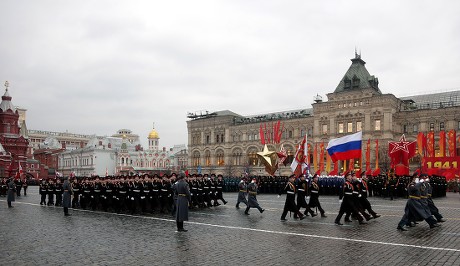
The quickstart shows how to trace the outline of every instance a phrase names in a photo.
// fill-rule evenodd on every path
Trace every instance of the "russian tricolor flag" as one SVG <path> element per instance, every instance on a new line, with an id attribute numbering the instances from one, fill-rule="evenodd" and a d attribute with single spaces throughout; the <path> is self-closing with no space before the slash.
<path id="1" fill-rule="evenodd" d="M 332 160 L 335 162 L 338 160 L 345 160 L 357 158 L 361 158 L 362 135 L 362 131 L 339 138 L 333 139 L 329 141 L 327 148 L 326 148 Z"/>

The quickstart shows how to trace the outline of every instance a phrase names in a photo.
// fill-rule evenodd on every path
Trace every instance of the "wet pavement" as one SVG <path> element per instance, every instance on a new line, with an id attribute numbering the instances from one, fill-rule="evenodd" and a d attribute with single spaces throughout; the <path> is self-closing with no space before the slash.
<path id="1" fill-rule="evenodd" d="M 230 202 L 222 206 L 190 211 L 190 221 L 185 223 L 186 232 L 175 232 L 175 219 L 170 215 L 163 214 L 140 216 L 70 209 L 72 216 L 64 217 L 62 208 L 41 206 L 37 187 L 29 187 L 28 195 L 17 198 L 11 209 L 7 208 L 6 198 L 0 196 L 0 246 L 0 265 L 211 265 L 285 265 L 294 264 L 317 265 L 460 265 L 460 194 L 447 193 L 447 197 L 433 200 L 447 221 L 438 228 L 430 229 L 424 221 L 405 232 L 396 231 L 396 227 L 403 214 L 406 199 L 391 200 L 380 198 L 369 198 L 375 211 L 383 216 L 370 221 L 365 225 L 359 225 L 356 221 L 340 226 L 333 224 L 339 208 L 338 197 L 321 196 L 320 200 L 328 218 L 311 217 L 301 220 L 288 216 L 286 223 L 280 221 L 285 195 L 278 199 L 276 195 L 258 195 L 259 203 L 266 211 L 262 214 L 252 208 L 249 216 L 244 215 L 244 208 L 235 209 L 237 193 L 225 193 L 224 198 Z"/>

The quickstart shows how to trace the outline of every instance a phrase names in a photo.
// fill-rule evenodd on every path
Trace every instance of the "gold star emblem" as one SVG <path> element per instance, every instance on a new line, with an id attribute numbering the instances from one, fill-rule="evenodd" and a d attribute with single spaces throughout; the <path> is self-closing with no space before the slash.
<path id="1" fill-rule="evenodd" d="M 264 145 L 264 148 L 262 152 L 257 152 L 257 154 L 261 164 L 265 165 L 265 169 L 270 175 L 274 175 L 275 172 L 278 168 L 277 159 L 278 157 L 276 152 L 274 151 L 269 151 L 267 145 Z"/>

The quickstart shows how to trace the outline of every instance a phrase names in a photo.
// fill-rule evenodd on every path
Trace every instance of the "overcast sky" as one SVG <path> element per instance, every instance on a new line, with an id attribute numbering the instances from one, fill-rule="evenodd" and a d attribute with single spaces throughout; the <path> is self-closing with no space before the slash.
<path id="1" fill-rule="evenodd" d="M 356 47 L 361 53 L 370 74 L 378 77 L 381 91 L 401 96 L 456 90 L 460 90 L 460 1 L 351 1 L 272 1 L 266 0 L 188 1 L 87 1 L 1 0 L 0 5 L 0 82 L 8 80 L 14 105 L 27 109 L 27 129 L 69 132 L 83 134 L 112 135 L 120 128 L 127 128 L 139 135 L 145 147 L 154 122 L 160 137 L 160 146 L 171 147 L 176 144 L 187 144 L 186 112 L 230 110 L 243 116 L 310 107 L 314 96 L 333 92 L 350 65 Z"/>

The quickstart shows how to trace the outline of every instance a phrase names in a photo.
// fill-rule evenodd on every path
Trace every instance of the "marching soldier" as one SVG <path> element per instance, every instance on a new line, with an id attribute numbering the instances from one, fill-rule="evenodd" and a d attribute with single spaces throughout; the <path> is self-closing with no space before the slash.
<path id="1" fill-rule="evenodd" d="M 304 215 L 308 215 L 309 212 L 313 217 L 317 215 L 311 209 L 307 202 L 309 198 L 307 197 L 308 185 L 305 175 L 302 175 L 299 182 L 297 186 L 297 204 L 298 210 L 299 212 L 301 208 L 305 208 L 306 210 L 305 209 Z M 294 218 L 298 218 L 297 211 L 294 216 Z"/>
<path id="2" fill-rule="evenodd" d="M 244 176 L 240 182 L 238 186 L 239 188 L 238 196 L 236 206 L 237 209 L 239 209 L 239 205 L 241 202 L 244 203 L 248 208 L 248 202 L 246 198 L 248 190 L 246 180 L 247 180 Z"/>
<path id="3" fill-rule="evenodd" d="M 369 189 L 368 184 L 366 181 L 366 177 L 362 178 L 364 179 L 359 180 L 360 184 L 360 194 L 359 201 L 363 209 L 368 211 L 372 216 L 374 219 L 380 217 L 372 208 L 370 203 L 367 198 Z"/>
<path id="4" fill-rule="evenodd" d="M 217 205 L 221 205 L 217 202 L 217 200 L 221 200 L 223 202 L 224 206 L 227 202 L 223 197 L 223 191 L 224 183 L 222 175 L 219 174 L 217 178 L 218 178 L 215 185 L 215 192 L 216 190 L 215 197 L 215 203 L 216 201 Z"/>
<path id="5" fill-rule="evenodd" d="M 320 188 L 318 184 L 318 175 L 315 174 L 312 179 L 311 185 L 310 188 L 310 194 L 309 207 L 311 208 L 315 208 L 315 207 L 320 211 L 321 217 L 325 218 L 326 217 L 325 212 L 321 206 L 319 199 L 319 192 Z"/>
<path id="6" fill-rule="evenodd" d="M 354 187 L 352 183 L 352 173 L 350 172 L 345 173 L 346 180 L 343 186 L 342 192 L 339 197 L 339 201 L 341 204 L 339 212 L 335 220 L 335 224 L 339 225 L 343 225 L 340 221 L 343 215 L 347 212 L 354 214 L 357 218 L 359 222 L 359 224 L 367 224 L 365 223 L 363 217 L 359 214 L 359 210 L 357 208 L 354 204 L 353 194 L 354 188 Z"/>
<path id="7" fill-rule="evenodd" d="M 288 212 L 288 211 L 293 212 L 294 212 L 296 216 L 298 216 L 301 220 L 305 218 L 305 216 L 301 213 L 300 213 L 299 209 L 296 205 L 295 200 L 296 188 L 294 184 L 295 175 L 294 174 L 289 177 L 289 180 L 287 184 L 284 189 L 284 191 L 286 194 L 286 199 L 282 215 L 281 216 L 281 221 L 286 221 L 286 216 Z M 279 193 L 278 197 L 280 197 L 281 193 Z"/>
<path id="8" fill-rule="evenodd" d="M 431 197 L 432 193 L 432 188 L 429 182 L 429 178 L 427 174 L 423 174 L 420 176 L 421 188 L 421 201 L 428 209 L 432 215 L 436 218 L 437 222 L 445 222 L 445 220 L 441 214 L 440 215 L 439 210 L 435 205 Z"/>
<path id="9" fill-rule="evenodd" d="M 424 220 L 429 224 L 430 228 L 434 228 L 439 226 L 436 221 L 432 216 L 430 212 L 425 208 L 420 200 L 421 198 L 421 185 L 418 176 L 414 175 L 411 182 L 408 187 L 408 192 L 409 196 L 405 208 L 405 212 L 398 225 L 396 230 L 404 231 L 408 230 L 404 227 L 411 224 L 411 222 L 420 221 Z"/>
<path id="10" fill-rule="evenodd" d="M 247 215 L 249 215 L 249 212 L 250 208 L 257 208 L 261 214 L 264 212 L 264 209 L 260 207 L 256 197 L 258 188 L 255 177 L 253 178 L 251 183 L 248 186 L 248 204 L 246 208 L 245 213 Z"/>

